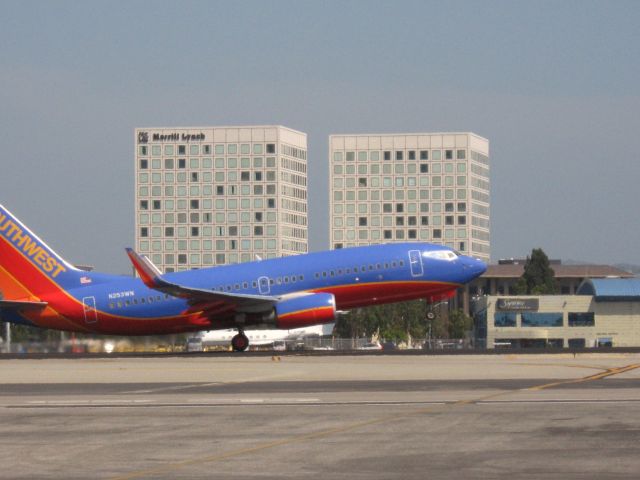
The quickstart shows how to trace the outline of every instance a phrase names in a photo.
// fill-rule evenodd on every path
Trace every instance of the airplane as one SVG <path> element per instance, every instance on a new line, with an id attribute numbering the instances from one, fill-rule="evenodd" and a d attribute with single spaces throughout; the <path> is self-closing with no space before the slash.
<path id="1" fill-rule="evenodd" d="M 244 331 L 247 327 L 268 325 L 275 328 L 288 329 L 335 322 L 338 311 L 371 305 L 424 298 L 432 302 L 451 297 L 459 287 L 480 275 L 487 269 L 481 260 L 460 254 L 449 247 L 426 243 L 397 243 L 347 248 L 251 262 L 162 274 L 149 259 L 127 247 L 127 253 L 140 278 L 79 270 L 61 257 L 0 204 L 0 314 L 4 321 L 66 331 L 115 335 L 156 335 L 233 328 L 239 332 L 230 340 L 234 351 L 245 351 L 250 343 Z"/>
<path id="2" fill-rule="evenodd" d="M 272 345 L 274 342 L 300 340 L 306 337 L 330 335 L 333 329 L 334 323 L 323 324 L 307 326 L 299 328 L 285 330 L 281 329 L 265 328 L 245 330 L 244 333 L 249 339 L 252 346 L 259 346 Z M 232 337 L 237 333 L 236 329 L 228 329 L 224 330 L 212 330 L 201 333 L 199 338 L 204 346 L 212 346 L 227 345 Z"/>

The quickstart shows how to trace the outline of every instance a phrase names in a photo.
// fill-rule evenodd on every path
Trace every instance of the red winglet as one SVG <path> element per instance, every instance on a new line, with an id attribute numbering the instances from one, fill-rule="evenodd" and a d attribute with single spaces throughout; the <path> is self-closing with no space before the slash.
<path id="1" fill-rule="evenodd" d="M 131 248 L 126 248 L 126 251 L 135 269 L 146 286 L 150 288 L 158 288 L 158 281 L 157 272 L 150 263 L 147 258 L 140 255 Z"/>

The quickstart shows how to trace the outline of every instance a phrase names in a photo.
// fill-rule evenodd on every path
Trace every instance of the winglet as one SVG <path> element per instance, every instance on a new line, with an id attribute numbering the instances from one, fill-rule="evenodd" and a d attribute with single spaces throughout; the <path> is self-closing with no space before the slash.
<path id="1" fill-rule="evenodd" d="M 126 248 L 126 251 L 135 269 L 146 286 L 150 288 L 158 288 L 162 283 L 159 277 L 160 273 L 161 273 L 153 263 L 146 257 L 140 255 L 131 248 Z"/>

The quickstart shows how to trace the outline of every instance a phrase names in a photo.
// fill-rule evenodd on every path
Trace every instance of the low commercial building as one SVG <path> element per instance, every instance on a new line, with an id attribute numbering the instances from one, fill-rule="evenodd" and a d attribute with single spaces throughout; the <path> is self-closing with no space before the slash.
<path id="1" fill-rule="evenodd" d="M 523 276 L 526 259 L 501 259 L 498 263 L 489 265 L 485 273 L 468 284 L 461 289 L 456 299 L 456 308 L 462 308 L 465 312 L 469 312 L 471 307 L 470 302 L 484 295 L 500 296 L 505 295 L 514 295 L 517 282 Z M 587 264 L 574 265 L 562 264 L 561 260 L 549 260 L 554 273 L 554 277 L 558 286 L 558 293 L 562 295 L 574 295 L 585 279 L 608 278 L 634 278 L 634 275 L 615 266 Z"/>
<path id="2" fill-rule="evenodd" d="M 620 278 L 615 279 L 587 279 L 579 286 L 575 295 L 513 296 L 491 295 L 476 300 L 474 319 L 476 345 L 480 348 L 532 348 L 624 347 L 640 347 L 640 278 Z"/>

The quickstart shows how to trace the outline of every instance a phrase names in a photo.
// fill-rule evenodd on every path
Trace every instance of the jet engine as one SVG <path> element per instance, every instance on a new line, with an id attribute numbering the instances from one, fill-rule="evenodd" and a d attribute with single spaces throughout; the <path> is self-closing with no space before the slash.
<path id="1" fill-rule="evenodd" d="M 336 322 L 336 312 L 334 295 L 327 293 L 316 293 L 282 300 L 275 305 L 274 310 L 276 327 L 280 329 L 290 329 L 319 324 Z"/>

